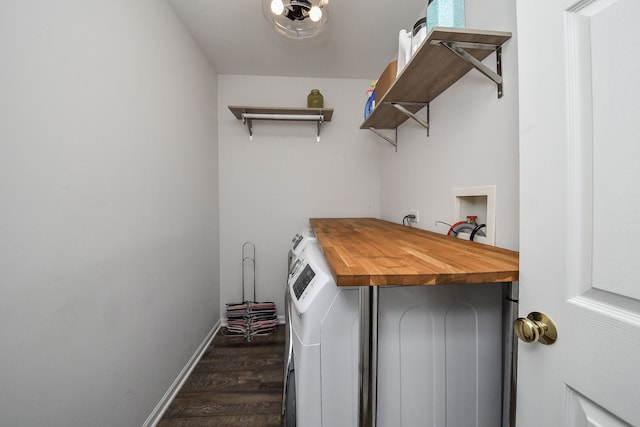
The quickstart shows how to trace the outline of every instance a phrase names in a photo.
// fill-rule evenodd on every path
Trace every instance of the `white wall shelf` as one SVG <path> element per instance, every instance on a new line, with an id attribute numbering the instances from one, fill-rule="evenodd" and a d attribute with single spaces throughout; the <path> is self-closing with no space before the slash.
<path id="1" fill-rule="evenodd" d="M 428 104 L 434 99 L 474 68 L 486 76 L 497 85 L 498 98 L 503 97 L 501 61 L 501 46 L 513 35 L 509 32 L 503 32 L 436 27 L 432 30 L 397 78 L 369 116 L 359 128 L 371 130 L 397 148 L 397 132 L 395 139 L 385 136 L 380 130 L 396 128 L 410 118 L 428 130 L 429 126 Z M 496 51 L 496 72 L 492 70 L 480 62 Z M 417 117 L 416 113 L 427 105 L 427 115 L 426 120 Z"/>
<path id="2" fill-rule="evenodd" d="M 284 107 L 268 107 L 246 106 L 235 106 L 229 105 L 228 107 L 235 117 L 243 121 L 247 126 L 251 140 L 253 136 L 253 120 L 268 120 L 291 121 L 309 121 L 317 123 L 317 140 L 319 143 L 321 126 L 322 122 L 331 121 L 333 113 L 333 108 L 306 108 Z"/>

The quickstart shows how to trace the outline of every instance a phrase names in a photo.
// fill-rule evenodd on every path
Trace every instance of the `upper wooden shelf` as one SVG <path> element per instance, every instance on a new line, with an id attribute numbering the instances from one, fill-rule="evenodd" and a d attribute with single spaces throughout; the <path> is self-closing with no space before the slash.
<path id="1" fill-rule="evenodd" d="M 498 59 L 498 72 L 495 73 L 479 62 L 494 52 L 513 35 L 509 32 L 503 32 L 436 27 L 432 30 L 381 100 L 376 102 L 376 107 L 359 128 L 364 129 L 395 129 L 410 117 L 392 104 L 398 103 L 412 113 L 416 113 L 471 70 L 476 68 L 498 84 L 498 97 L 502 97 L 501 88 L 502 82 L 499 58 Z"/>

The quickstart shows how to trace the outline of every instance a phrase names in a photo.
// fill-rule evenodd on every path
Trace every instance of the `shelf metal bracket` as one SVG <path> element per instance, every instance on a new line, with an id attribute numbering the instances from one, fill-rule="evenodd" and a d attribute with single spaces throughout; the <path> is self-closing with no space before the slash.
<path id="1" fill-rule="evenodd" d="M 464 42 L 459 42 L 440 40 L 432 40 L 430 44 L 435 45 L 440 44 L 448 49 L 456 55 L 470 64 L 480 72 L 497 84 L 497 95 L 499 99 L 503 96 L 503 84 L 501 60 L 501 46 L 489 44 Z M 490 69 L 469 53 L 464 49 L 480 49 L 495 50 L 496 54 L 496 72 Z"/>
<path id="2" fill-rule="evenodd" d="M 249 132 L 249 138 L 251 142 L 253 139 L 253 133 L 252 124 L 253 120 L 272 120 L 295 121 L 312 121 L 317 122 L 317 142 L 320 142 L 320 135 L 321 125 L 324 120 L 324 114 L 281 114 L 259 113 L 245 113 L 242 113 L 243 124 L 246 124 Z"/>
<path id="3" fill-rule="evenodd" d="M 386 141 L 395 147 L 395 151 L 397 152 L 397 127 L 393 130 L 395 130 L 395 135 L 393 139 L 384 134 L 378 129 L 374 127 L 369 127 L 368 129 L 378 136 Z"/>
<path id="4" fill-rule="evenodd" d="M 408 102 L 388 102 L 394 107 L 423 127 L 427 130 L 427 138 L 429 135 L 429 120 L 430 116 L 428 103 Z M 374 127 L 369 127 L 368 129 L 395 147 L 395 151 L 397 152 L 398 141 L 397 134 L 397 126 L 395 129 L 395 135 L 393 139 L 386 135 Z M 428 108 L 426 114 L 426 119 L 421 118 L 406 108 L 408 106 L 417 106 Z"/>
<path id="5" fill-rule="evenodd" d="M 317 142 L 320 142 L 320 137 L 321 125 L 323 121 L 323 116 L 321 115 L 319 119 L 317 121 Z"/>
<path id="6" fill-rule="evenodd" d="M 429 103 L 407 102 L 391 102 L 390 104 L 397 109 L 423 127 L 427 130 L 427 138 L 429 135 L 429 120 L 430 116 L 429 111 Z M 412 112 L 407 109 L 406 106 L 416 106 L 427 107 L 426 120 L 422 119 Z"/>
<path id="7" fill-rule="evenodd" d="M 253 141 L 253 135 L 252 124 L 252 120 L 245 117 L 244 118 L 244 113 L 243 116 L 243 124 L 246 124 L 249 132 L 249 140 L 252 141 Z"/>

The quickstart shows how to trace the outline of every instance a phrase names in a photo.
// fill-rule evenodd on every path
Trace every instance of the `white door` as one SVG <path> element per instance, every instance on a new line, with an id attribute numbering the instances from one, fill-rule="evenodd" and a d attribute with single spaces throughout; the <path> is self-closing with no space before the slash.
<path id="1" fill-rule="evenodd" d="M 640 426 L 640 0 L 517 0 L 517 23 L 520 111 L 521 200 L 520 293 L 520 317 L 536 310 L 547 314 L 557 325 L 558 339 L 554 345 L 518 343 L 517 427 Z"/>

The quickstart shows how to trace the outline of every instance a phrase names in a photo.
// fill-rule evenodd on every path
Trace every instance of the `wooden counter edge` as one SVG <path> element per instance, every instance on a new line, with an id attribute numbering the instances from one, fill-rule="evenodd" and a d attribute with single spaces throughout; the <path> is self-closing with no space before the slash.
<path id="1" fill-rule="evenodd" d="M 331 257 L 326 258 L 337 286 L 414 286 L 468 284 L 497 283 L 519 281 L 519 268 L 506 270 L 482 271 L 460 273 L 415 274 L 409 275 L 349 274 L 338 274 L 332 263 Z M 322 231 L 322 225 L 328 221 L 349 222 L 359 221 L 368 222 L 374 221 L 381 224 L 398 230 L 403 227 L 399 224 L 373 218 L 311 218 L 310 221 L 322 250 L 333 245 L 325 241 L 326 233 Z M 460 240 L 452 240 L 451 243 L 465 246 L 467 250 L 470 245 L 481 245 L 473 249 L 479 251 L 492 254 L 492 257 L 498 258 L 518 256 L 517 252 L 507 249 Z M 426 230 L 414 228 L 412 230 L 427 234 L 433 237 L 452 239 L 456 239 Z"/>

